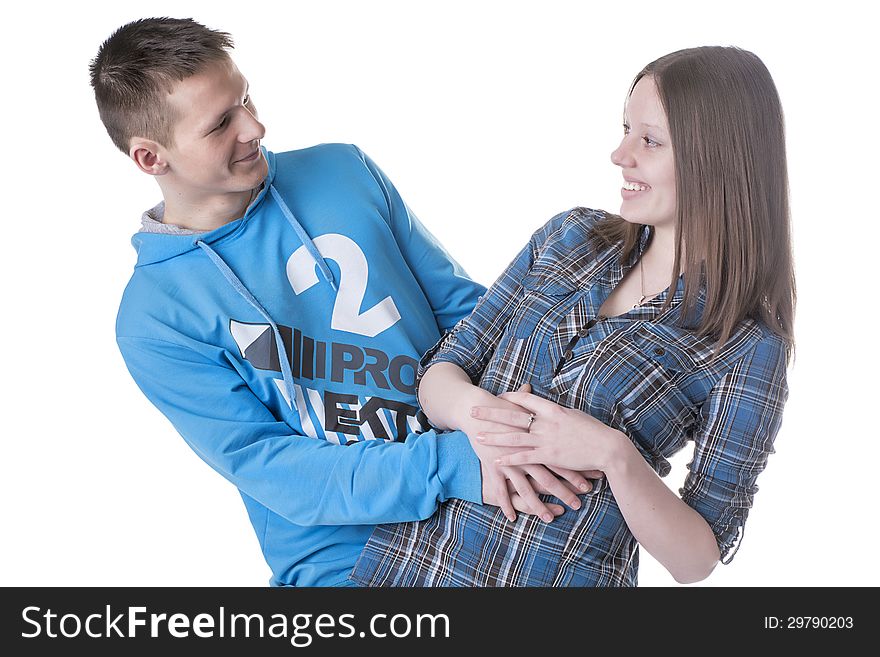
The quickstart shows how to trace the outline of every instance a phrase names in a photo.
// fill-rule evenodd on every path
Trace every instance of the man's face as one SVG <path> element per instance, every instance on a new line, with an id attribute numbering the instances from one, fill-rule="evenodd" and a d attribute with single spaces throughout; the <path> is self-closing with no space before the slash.
<path id="1" fill-rule="evenodd" d="M 173 146 L 164 148 L 163 155 L 169 169 L 164 175 L 169 176 L 175 191 L 191 200 L 207 199 L 218 195 L 248 191 L 258 186 L 268 173 L 268 165 L 258 145 L 265 134 L 265 127 L 257 120 L 257 112 L 248 94 L 248 84 L 231 59 L 208 64 L 202 71 L 177 83 L 166 101 L 175 119 Z"/>

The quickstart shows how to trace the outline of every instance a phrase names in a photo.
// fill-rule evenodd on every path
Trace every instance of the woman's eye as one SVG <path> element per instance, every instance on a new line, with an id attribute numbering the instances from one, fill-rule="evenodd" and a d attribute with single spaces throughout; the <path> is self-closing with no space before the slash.
<path id="1" fill-rule="evenodd" d="M 640 139 L 645 143 L 647 147 L 652 148 L 659 146 L 660 144 L 647 136 L 644 136 Z M 627 124 L 623 124 L 624 131 L 624 135 L 628 135 L 630 132 L 630 126 Z"/>
<path id="2" fill-rule="evenodd" d="M 250 104 L 251 100 L 251 99 L 250 95 L 246 95 L 243 100 L 243 105 L 246 105 Z"/>

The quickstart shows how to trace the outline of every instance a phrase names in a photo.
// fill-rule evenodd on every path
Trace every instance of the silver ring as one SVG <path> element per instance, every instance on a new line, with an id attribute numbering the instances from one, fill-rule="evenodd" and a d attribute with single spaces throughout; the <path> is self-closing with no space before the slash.
<path id="1" fill-rule="evenodd" d="M 536 417 L 535 413 L 530 413 L 528 423 L 526 429 L 527 432 L 530 432 L 530 429 Z"/>

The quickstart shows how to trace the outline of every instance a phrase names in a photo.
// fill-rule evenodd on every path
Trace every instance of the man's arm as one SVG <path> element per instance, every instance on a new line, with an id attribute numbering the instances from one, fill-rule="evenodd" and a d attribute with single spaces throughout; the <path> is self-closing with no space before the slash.
<path id="1" fill-rule="evenodd" d="M 438 437 L 432 430 L 404 442 L 362 441 L 346 447 L 300 435 L 284 422 L 278 421 L 216 349 L 216 356 L 159 340 L 119 336 L 118 343 L 126 364 L 139 387 L 205 462 L 248 495 L 291 522 L 301 525 L 368 524 L 416 520 L 430 517 L 440 502 L 453 497 L 481 503 L 480 465 L 464 434 L 457 432 Z"/>
<path id="2" fill-rule="evenodd" d="M 359 157 L 380 189 L 386 201 L 388 212 L 387 219 L 397 244 L 409 268 L 429 301 L 441 333 L 449 330 L 461 319 L 470 314 L 481 295 L 485 293 L 485 287 L 473 281 L 437 240 L 422 224 L 405 202 L 389 179 L 366 154 L 354 147 Z"/>

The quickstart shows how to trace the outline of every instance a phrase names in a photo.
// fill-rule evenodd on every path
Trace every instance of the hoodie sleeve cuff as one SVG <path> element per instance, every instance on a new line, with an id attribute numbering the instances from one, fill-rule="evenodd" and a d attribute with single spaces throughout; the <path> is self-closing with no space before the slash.
<path id="1" fill-rule="evenodd" d="M 438 476 L 442 486 L 443 501 L 451 498 L 455 498 L 482 504 L 482 484 L 480 462 L 472 448 L 466 434 L 460 431 L 437 434 Z"/>

